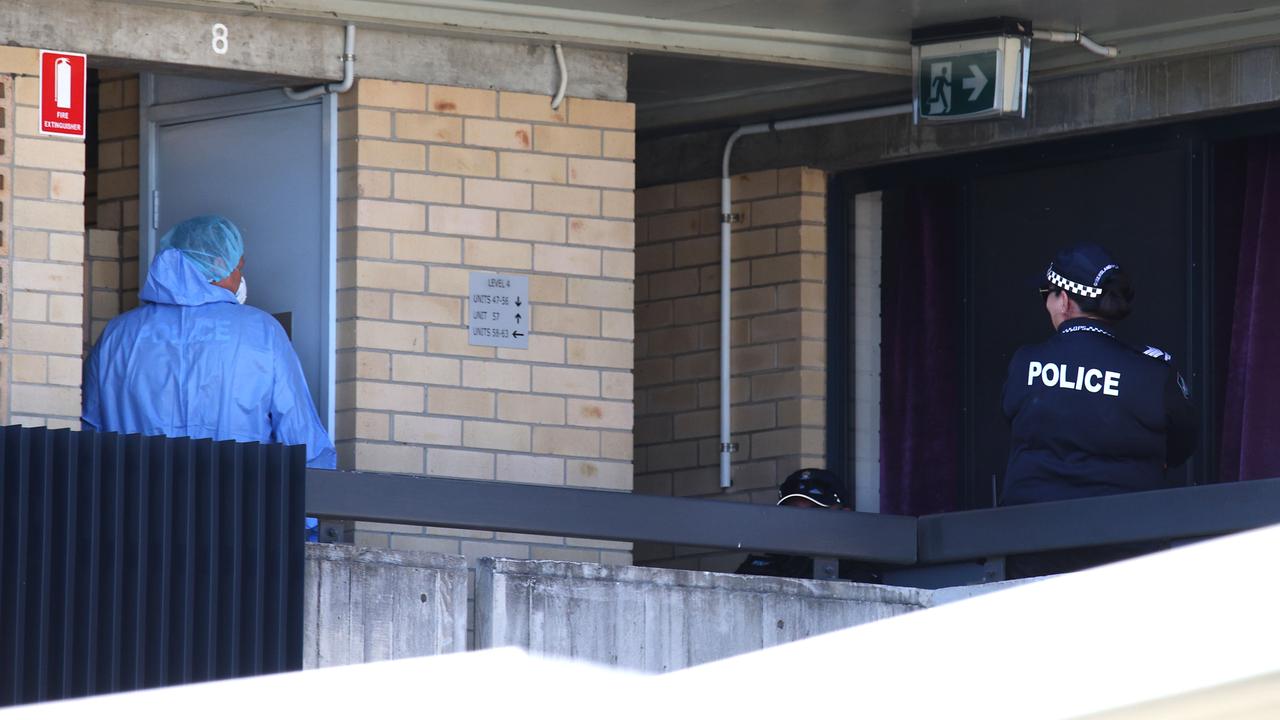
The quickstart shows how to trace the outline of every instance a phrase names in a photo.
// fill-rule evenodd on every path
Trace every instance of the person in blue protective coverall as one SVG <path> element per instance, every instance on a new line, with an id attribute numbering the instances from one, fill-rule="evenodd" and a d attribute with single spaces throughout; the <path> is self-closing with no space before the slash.
<path id="1" fill-rule="evenodd" d="M 299 361 L 281 325 L 267 312 L 243 304 L 246 293 L 243 277 L 243 243 L 239 230 L 228 219 L 204 215 L 184 221 L 164 235 L 138 298 L 145 304 L 110 321 L 84 366 L 82 419 L 86 427 L 101 431 L 263 443 L 306 444 L 308 467 L 335 468 L 336 452 L 314 408 Z"/>

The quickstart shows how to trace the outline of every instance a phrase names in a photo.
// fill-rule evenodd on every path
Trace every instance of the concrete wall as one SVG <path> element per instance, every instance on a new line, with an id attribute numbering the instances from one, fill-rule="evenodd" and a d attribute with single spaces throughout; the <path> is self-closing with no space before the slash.
<path id="1" fill-rule="evenodd" d="M 306 545 L 303 657 L 305 669 L 464 651 L 467 626 L 467 574 L 465 560 L 461 557 L 424 553 L 370 549 L 344 545 Z"/>
<path id="2" fill-rule="evenodd" d="M 742 219 L 733 225 L 732 249 L 733 440 L 740 445 L 733 462 L 733 488 L 726 492 L 719 487 L 719 305 L 720 293 L 719 180 L 715 178 L 646 188 L 637 193 L 636 490 L 647 494 L 707 497 L 773 503 L 780 480 L 799 467 L 824 466 L 826 355 L 826 174 L 805 167 L 738 175 L 733 181 L 734 210 Z M 709 553 L 689 548 L 639 546 L 636 559 L 644 563 L 707 570 L 733 570 L 742 554 Z"/>
<path id="3" fill-rule="evenodd" d="M 0 423 L 79 428 L 84 278 L 84 143 L 78 140 L 41 136 L 38 131 L 38 50 L 0 47 L 0 187 L 0 248 L 0 312 Z"/>
<path id="4" fill-rule="evenodd" d="M 573 563 L 520 561 L 485 558 L 477 569 L 476 647 L 485 648 L 515 645 L 538 653 L 651 672 L 667 672 L 928 607 L 932 596 L 930 591 L 848 583 L 754 577 L 634 567 L 609 567 Z"/>

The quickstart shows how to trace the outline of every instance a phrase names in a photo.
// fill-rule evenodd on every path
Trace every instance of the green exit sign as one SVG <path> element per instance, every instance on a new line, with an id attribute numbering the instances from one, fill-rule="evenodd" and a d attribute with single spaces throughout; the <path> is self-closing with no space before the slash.
<path id="1" fill-rule="evenodd" d="M 1025 117 L 1027 73 L 1029 68 L 1029 41 L 1027 37 L 1000 35 L 951 41 L 931 42 L 913 46 L 915 122 L 948 122 L 997 117 Z"/>
<path id="2" fill-rule="evenodd" d="M 922 61 L 918 78 L 919 113 L 922 118 L 957 118 L 989 115 L 998 108 L 996 86 L 999 52 L 992 50 L 986 52 L 952 56 L 941 56 Z"/>

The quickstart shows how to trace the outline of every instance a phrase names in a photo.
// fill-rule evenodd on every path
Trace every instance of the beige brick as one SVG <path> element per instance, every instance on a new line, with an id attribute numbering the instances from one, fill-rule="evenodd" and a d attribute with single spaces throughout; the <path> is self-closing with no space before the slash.
<path id="1" fill-rule="evenodd" d="M 567 359 L 570 364 L 592 366 L 630 369 L 634 361 L 633 343 L 616 341 L 569 338 L 567 342 Z"/>
<path id="2" fill-rule="evenodd" d="M 600 314 L 598 310 L 550 305 L 544 305 L 538 307 L 531 326 L 535 333 L 545 333 L 596 337 L 600 336 Z"/>
<path id="3" fill-rule="evenodd" d="M 633 386 L 633 374 L 628 372 L 601 372 L 602 392 L 603 397 L 611 399 L 624 399 L 629 400 L 634 397 Z"/>
<path id="4" fill-rule="evenodd" d="M 634 160 L 636 156 L 635 149 L 635 135 L 631 132 L 619 132 L 605 131 L 603 135 L 603 156 L 611 158 Z"/>
<path id="5" fill-rule="evenodd" d="M 390 538 L 390 549 L 453 555 L 461 554 L 460 541 L 440 538 L 392 534 Z M 357 545 L 362 544 L 357 541 Z"/>
<path id="6" fill-rule="evenodd" d="M 43 415 L 79 416 L 80 412 L 81 397 L 79 387 L 55 387 L 47 385 L 31 385 L 13 384 L 9 390 L 10 410 L 14 413 L 27 413 Z"/>
<path id="7" fill-rule="evenodd" d="M 397 442 L 425 445 L 439 445 L 456 446 L 462 443 L 462 421 L 453 419 L 407 415 L 396 415 L 394 421 L 395 428 L 394 437 Z"/>
<path id="8" fill-rule="evenodd" d="M 359 442 L 354 445 L 354 469 L 372 472 L 384 472 L 414 474 L 422 474 L 424 465 L 423 461 L 424 451 L 421 447 L 406 445 L 377 444 Z"/>
<path id="9" fill-rule="evenodd" d="M 465 115 L 492 117 L 496 115 L 497 93 L 493 91 L 436 85 L 429 85 L 428 90 L 428 109 L 432 112 Z"/>
<path id="10" fill-rule="evenodd" d="M 497 419 L 518 422 L 551 425 L 563 425 L 566 419 L 565 400 L 561 398 L 535 395 L 500 393 L 497 399 Z M 536 373 L 541 368 L 533 368 Z"/>
<path id="11" fill-rule="evenodd" d="M 113 318 L 120 313 L 120 298 L 119 293 L 109 291 L 105 292 L 99 291 L 92 292 L 92 317 L 97 318 Z"/>
<path id="12" fill-rule="evenodd" d="M 809 193 L 826 193 L 826 174 L 821 170 L 812 168 L 794 167 L 778 170 L 778 194 L 787 194 L 804 192 Z"/>
<path id="13" fill-rule="evenodd" d="M 391 112 L 362 107 L 342 111 L 338 113 L 338 130 L 340 138 L 368 137 L 385 138 L 391 138 Z"/>
<path id="14" fill-rule="evenodd" d="M 489 150 L 440 146 L 432 146 L 429 159 L 429 167 L 432 172 L 448 174 L 484 177 L 497 177 L 497 153 Z"/>
<path id="15" fill-rule="evenodd" d="M 426 169 L 426 147 L 417 144 L 369 139 L 363 139 L 358 142 L 358 161 L 361 166 L 392 169 L 421 171 Z"/>
<path id="16" fill-rule="evenodd" d="M 497 357 L 503 360 L 515 360 L 528 363 L 542 363 L 563 364 L 565 360 L 564 338 L 555 336 L 535 334 L 529 338 L 528 349 L 517 349 L 503 348 L 498 350 Z"/>
<path id="17" fill-rule="evenodd" d="M 669 184 L 637 189 L 636 196 L 637 214 L 644 216 L 650 215 L 675 209 L 676 185 Z"/>
<path id="18" fill-rule="evenodd" d="M 582 215 L 599 215 L 601 207 L 601 194 L 599 190 L 586 188 L 566 187 L 551 185 L 535 185 L 533 205 L 535 210 L 543 212 Z"/>
<path id="19" fill-rule="evenodd" d="M 42 293 L 23 292 L 13 291 L 11 310 L 13 319 L 40 322 L 47 322 L 47 314 L 48 296 Z"/>
<path id="20" fill-rule="evenodd" d="M 520 210 L 529 210 L 532 206 L 532 186 L 524 183 L 472 178 L 468 178 L 465 183 L 465 204 L 469 206 L 487 207 Z"/>
<path id="21" fill-rule="evenodd" d="M 461 302 L 458 298 L 437 297 L 412 294 L 395 293 L 392 303 L 392 319 L 402 321 L 455 325 L 459 323 L 461 318 Z"/>
<path id="22" fill-rule="evenodd" d="M 414 386 L 364 381 L 351 382 L 343 385 L 351 394 L 352 408 L 362 410 L 381 410 L 422 413 L 424 408 L 424 396 L 421 388 Z"/>
<path id="23" fill-rule="evenodd" d="M 494 211 L 463 207 L 433 206 L 430 213 L 430 229 L 432 233 L 489 237 L 496 236 L 497 216 Z"/>
<path id="24" fill-rule="evenodd" d="M 470 270 L 463 268 L 455 268 L 434 266 L 429 269 L 429 288 L 432 294 L 441 295 L 449 295 L 465 297 L 469 295 L 469 286 Z"/>
<path id="25" fill-rule="evenodd" d="M 432 476 L 465 478 L 491 480 L 494 476 L 494 457 L 491 453 L 435 448 L 427 450 L 427 473 Z M 481 554 L 488 555 L 495 551 L 485 549 Z M 473 543 L 463 542 L 464 552 L 466 547 Z M 508 551 L 502 551 L 507 557 L 511 556 Z M 487 545 L 482 543 L 474 543 L 476 545 Z"/>
<path id="26" fill-rule="evenodd" d="M 544 276 L 531 276 L 529 290 L 531 300 L 536 303 L 565 303 L 567 298 L 567 283 L 564 277 Z"/>
<path id="27" fill-rule="evenodd" d="M 603 275 L 607 277 L 632 280 L 636 277 L 635 261 L 636 257 L 635 253 L 627 251 L 607 251 L 603 252 Z"/>
<path id="28" fill-rule="evenodd" d="M 83 323 L 83 299 L 81 295 L 51 295 L 49 299 L 49 318 L 50 322 L 61 324 L 74 324 L 78 326 Z"/>
<path id="29" fill-rule="evenodd" d="M 628 463 L 610 463 L 594 461 L 568 460 L 566 464 L 566 484 L 570 486 L 585 487 L 611 490 L 632 491 L 632 466 Z"/>
<path id="30" fill-rule="evenodd" d="M 23 168 L 15 168 L 13 175 L 13 193 L 15 197 L 21 197 L 39 199 L 46 199 L 49 195 L 50 172 Z"/>
<path id="31" fill-rule="evenodd" d="M 415 324 L 387 322 L 363 319 L 355 321 L 359 345 L 366 348 L 391 350 L 407 352 L 416 352 L 424 349 L 423 327 Z"/>
<path id="32" fill-rule="evenodd" d="M 463 122 L 461 118 L 437 115 L 421 114 L 412 114 L 401 112 L 395 114 L 395 132 L 398 139 L 459 144 L 463 142 Z"/>
<path id="33" fill-rule="evenodd" d="M 454 328 L 439 326 L 432 326 L 428 333 L 428 352 L 437 355 L 454 355 L 483 358 L 491 358 L 495 356 L 495 348 L 469 345 L 469 335 L 466 328 Z"/>
<path id="34" fill-rule="evenodd" d="M 460 178 L 434 175 L 421 175 L 399 172 L 394 174 L 394 195 L 395 199 L 433 203 L 462 204 L 462 182 Z"/>
<path id="35" fill-rule="evenodd" d="M 84 210 L 82 204 L 53 202 L 44 202 L 28 199 L 13 199 L 13 223 L 15 227 L 33 228 L 71 232 L 82 232 L 84 228 Z"/>
<path id="36" fill-rule="evenodd" d="M 598 457 L 600 448 L 600 437 L 597 431 L 580 429 L 539 426 L 533 428 L 533 452 L 540 454 L 587 457 Z"/>
<path id="37" fill-rule="evenodd" d="M 0 72 L 11 74 L 32 76 L 39 75 L 40 70 L 39 61 L 39 50 L 31 48 L 26 48 L 7 46 L 0 46 Z"/>
<path id="38" fill-rule="evenodd" d="M 13 322 L 11 334 L 11 348 L 15 350 L 71 355 L 77 356 L 82 352 L 83 334 L 81 327 L 74 327 Z"/>
<path id="39" fill-rule="evenodd" d="M 96 181 L 97 194 L 100 201 L 104 200 L 137 197 L 139 190 L 138 168 L 126 168 L 117 170 L 98 173 Z M 80 178 L 70 192 L 63 191 L 61 198 L 57 197 L 58 193 L 56 188 L 51 187 L 55 198 L 78 201 L 83 201 L 84 187 L 83 175 L 76 173 L 62 173 L 63 176 Z M 54 173 L 55 179 L 60 174 Z"/>
<path id="40" fill-rule="evenodd" d="M 355 377 L 362 379 L 383 380 L 392 380 L 390 373 L 391 358 L 389 354 L 380 352 L 358 351 L 347 356 L 353 356 Z"/>
<path id="41" fill-rule="evenodd" d="M 626 221 L 597 220 L 584 218 L 574 218 L 569 221 L 569 229 L 568 242 L 573 244 L 626 249 L 634 248 L 633 223 Z"/>
<path id="42" fill-rule="evenodd" d="M 601 335 L 606 338 L 634 340 L 634 315 L 630 311 L 626 312 L 601 312 Z"/>
<path id="43" fill-rule="evenodd" d="M 381 107 L 409 110 L 424 110 L 426 106 L 427 87 L 421 84 L 406 82 L 397 82 L 369 79 L 359 79 L 356 90 L 356 99 L 360 106 Z"/>
<path id="44" fill-rule="evenodd" d="M 348 291 L 339 294 L 340 302 L 345 298 L 354 298 L 354 304 L 349 310 L 344 307 L 342 311 L 344 315 L 364 318 L 390 320 L 390 293 L 364 290 L 358 290 L 353 292 Z"/>
<path id="45" fill-rule="evenodd" d="M 428 390 L 428 411 L 433 415 L 446 415 L 493 418 L 495 410 L 495 395 L 489 392 L 431 386 Z"/>
<path id="46" fill-rule="evenodd" d="M 425 291 L 425 269 L 418 265 L 378 262 L 361 260 L 356 263 L 356 284 L 363 289 L 371 288 L 415 292 Z"/>
<path id="47" fill-rule="evenodd" d="M 536 126 L 534 130 L 535 149 L 540 152 L 570 155 L 600 156 L 602 147 L 602 131 L 592 129 L 549 126 Z"/>
<path id="48" fill-rule="evenodd" d="M 744 200 L 762 198 L 769 198 L 778 195 L 778 182 L 776 169 L 737 175 L 731 178 L 732 195 L 735 199 Z"/>
<path id="49" fill-rule="evenodd" d="M 504 118 L 544 122 L 561 123 L 565 122 L 565 105 L 553 110 L 548 95 L 507 92 L 500 92 L 498 98 L 499 115 Z"/>
<path id="50" fill-rule="evenodd" d="M 19 258 L 41 260 L 48 259 L 49 247 L 49 233 L 39 231 L 19 230 L 13 233 L 13 250 L 14 256 Z"/>
<path id="51" fill-rule="evenodd" d="M 498 234 L 503 239 L 524 240 L 538 242 L 564 243 L 566 239 L 566 220 L 561 216 L 513 212 L 500 212 Z"/>
<path id="52" fill-rule="evenodd" d="M 499 156 L 499 176 L 505 179 L 547 183 L 565 184 L 567 177 L 567 162 L 564 157 L 514 152 L 501 152 Z"/>
<path id="53" fill-rule="evenodd" d="M 629 219 L 634 218 L 634 194 L 629 192 L 602 191 L 602 214 L 606 217 Z"/>
<path id="54" fill-rule="evenodd" d="M 633 189 L 635 185 L 635 168 L 633 163 L 627 162 L 581 158 L 568 158 L 569 183 L 580 185 L 622 189 Z"/>
<path id="55" fill-rule="evenodd" d="M 48 361 L 48 382 L 54 385 L 80 388 L 82 380 L 82 360 L 78 357 L 49 356 Z"/>
<path id="56" fill-rule="evenodd" d="M 447 263 L 456 264 L 461 263 L 461 239 L 451 237 L 397 233 L 393 235 L 392 254 L 395 259 L 431 263 Z"/>
<path id="57" fill-rule="evenodd" d="M 597 307 L 620 308 L 630 309 L 634 307 L 634 286 L 631 282 L 570 278 L 568 287 L 569 303 L 575 305 L 584 305 Z"/>
<path id="58" fill-rule="evenodd" d="M 464 136 L 465 144 L 472 146 L 489 147 L 520 150 L 532 148 L 532 127 L 527 124 L 493 120 L 467 119 L 464 128 Z"/>
<path id="59" fill-rule="evenodd" d="M 463 362 L 463 375 L 462 386 L 469 388 L 479 388 L 527 392 L 530 388 L 530 366 L 523 364 L 473 360 Z"/>
<path id="60" fill-rule="evenodd" d="M 123 142 L 109 142 L 99 143 L 98 150 L 98 166 L 99 170 L 106 170 L 119 168 L 124 164 L 123 149 Z"/>
<path id="61" fill-rule="evenodd" d="M 532 376 L 532 391 L 538 393 L 598 397 L 600 393 L 600 373 L 595 370 L 534 366 Z"/>
<path id="62" fill-rule="evenodd" d="M 20 105 L 36 106 L 39 102 L 40 89 L 38 77 L 20 77 L 14 78 L 14 97 Z"/>
<path id="63" fill-rule="evenodd" d="M 567 423 L 571 425 L 618 429 L 632 429 L 634 413 L 632 402 L 608 402 L 600 400 L 571 399 L 567 403 Z"/>
<path id="64" fill-rule="evenodd" d="M 403 202 L 391 202 L 363 199 L 355 203 L 356 207 L 355 224 L 363 227 L 380 229 L 423 232 L 426 228 L 426 209 L 418 204 Z"/>
<path id="65" fill-rule="evenodd" d="M 552 546 L 543 546 L 535 545 L 530 547 L 531 559 L 536 560 L 583 563 L 599 563 L 600 552 L 596 550 L 580 548 L 568 548 Z"/>
<path id="66" fill-rule="evenodd" d="M 392 356 L 392 379 L 398 382 L 406 382 L 445 385 L 458 385 L 460 381 L 460 360 L 416 355 L 396 355 Z"/>
<path id="67" fill-rule="evenodd" d="M 44 384 L 48 382 L 48 356 L 42 355 L 14 354 L 11 361 L 12 382 L 19 383 Z"/>
<path id="68" fill-rule="evenodd" d="M 354 170 L 346 170 L 338 173 L 339 197 L 346 199 L 358 197 L 365 198 L 380 198 L 385 199 L 391 197 L 391 179 L 393 175 L 389 172 L 361 168 Z"/>
<path id="69" fill-rule="evenodd" d="M 530 269 L 532 259 L 532 246 L 527 244 L 495 241 L 467 239 L 464 243 L 464 256 L 466 264 L 471 267 L 485 268 Z"/>
<path id="70" fill-rule="evenodd" d="M 379 259 L 390 259 L 390 233 L 384 231 L 360 230 L 358 231 L 339 231 L 338 236 L 339 250 L 340 256 Z"/>
<path id="71" fill-rule="evenodd" d="M 69 293 L 83 293 L 83 268 L 79 265 L 68 265 L 49 263 L 14 261 L 12 265 L 11 278 L 12 288 L 20 290 L 32 290 Z"/>
<path id="72" fill-rule="evenodd" d="M 127 137 L 136 137 L 139 133 L 139 115 L 137 107 L 129 107 L 100 113 L 97 119 L 98 125 L 99 138 L 103 140 L 109 140 Z"/>
<path id="73" fill-rule="evenodd" d="M 534 249 L 534 269 L 539 271 L 581 275 L 598 276 L 601 270 L 601 253 L 597 249 L 536 245 Z"/>
<path id="74" fill-rule="evenodd" d="M 529 426 L 505 423 L 473 421 L 468 421 L 464 423 L 463 443 L 464 447 L 521 452 L 528 452 L 531 447 L 531 432 Z"/>
<path id="75" fill-rule="evenodd" d="M 635 126 L 635 106 L 631 103 L 573 98 L 568 98 L 568 122 L 573 125 L 584 125 L 627 130 L 633 130 Z"/>

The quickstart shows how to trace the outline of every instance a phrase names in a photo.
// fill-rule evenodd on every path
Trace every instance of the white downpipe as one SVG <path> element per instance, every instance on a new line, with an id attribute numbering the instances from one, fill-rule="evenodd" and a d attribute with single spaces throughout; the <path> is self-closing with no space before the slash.
<path id="1" fill-rule="evenodd" d="M 720 234 L 721 238 L 720 337 L 720 488 L 732 487 L 731 469 L 732 453 L 735 448 L 731 438 L 731 329 L 731 276 L 732 194 L 730 168 L 731 153 L 736 142 L 743 136 L 842 123 L 912 113 L 914 106 L 910 103 L 742 126 L 734 131 L 726 142 L 723 153 L 722 164 Z"/>
<path id="2" fill-rule="evenodd" d="M 1098 43 L 1078 31 L 1068 31 L 1034 30 L 1032 35 L 1033 39 L 1051 42 L 1076 44 L 1089 51 L 1098 55 L 1109 58 L 1116 58 L 1119 54 L 1119 50 L 1113 46 L 1105 46 Z"/>
<path id="3" fill-rule="evenodd" d="M 559 82 L 558 89 L 551 102 L 551 110 L 557 110 L 563 101 L 567 89 L 568 77 L 568 73 L 561 43 L 558 42 L 554 44 L 554 53 L 557 63 L 559 74 Z"/>
<path id="4" fill-rule="evenodd" d="M 292 100 L 298 101 L 312 98 L 329 93 L 344 93 L 352 87 L 355 77 L 354 67 L 355 61 L 354 49 L 356 28 L 354 24 L 347 24 L 345 28 L 344 51 L 341 57 L 343 64 L 343 77 L 342 82 L 323 84 L 300 90 L 287 87 L 283 88 L 283 92 Z"/>

